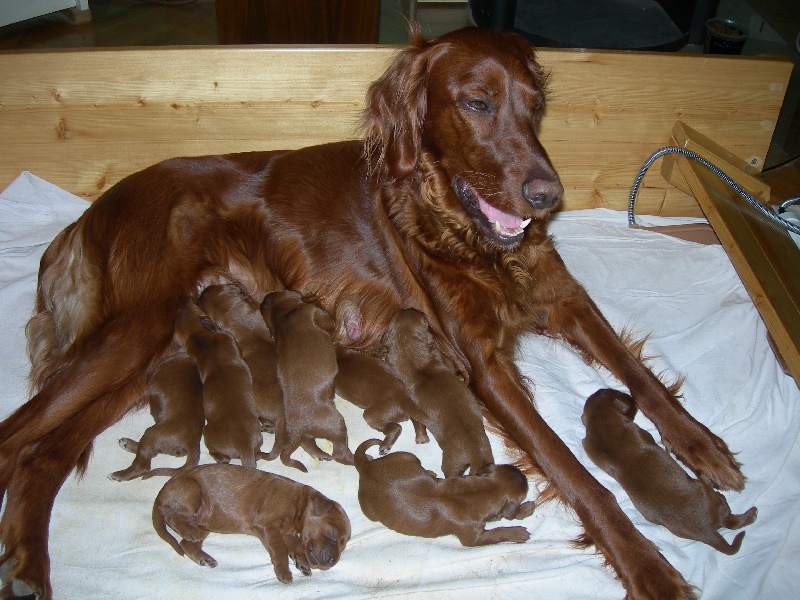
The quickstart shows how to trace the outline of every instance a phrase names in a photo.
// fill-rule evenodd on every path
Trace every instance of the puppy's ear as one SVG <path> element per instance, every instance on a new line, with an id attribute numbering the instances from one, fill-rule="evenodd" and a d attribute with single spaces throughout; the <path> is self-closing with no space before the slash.
<path id="1" fill-rule="evenodd" d="M 614 395 L 613 403 L 614 409 L 632 421 L 636 415 L 638 410 L 636 405 L 632 398 L 628 394 L 618 393 Z"/>
<path id="2" fill-rule="evenodd" d="M 211 318 L 206 315 L 199 316 L 200 323 L 204 328 L 213 333 L 218 333 L 219 329 L 217 325 Z"/>
<path id="3" fill-rule="evenodd" d="M 334 505 L 332 501 L 325 497 L 319 494 L 314 494 L 307 508 L 311 511 L 311 515 L 318 517 L 322 516 L 328 512 Z"/>
<path id="4" fill-rule="evenodd" d="M 314 309 L 312 313 L 312 319 L 315 325 L 326 332 L 333 332 L 335 328 L 335 324 L 334 320 L 328 312 L 314 305 Z"/>

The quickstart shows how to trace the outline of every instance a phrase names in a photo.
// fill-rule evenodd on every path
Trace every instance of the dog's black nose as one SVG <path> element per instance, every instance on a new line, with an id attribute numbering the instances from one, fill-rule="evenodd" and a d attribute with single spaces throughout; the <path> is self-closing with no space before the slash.
<path id="1" fill-rule="evenodd" d="M 536 210 L 540 210 L 552 208 L 559 200 L 565 191 L 559 179 L 549 179 L 533 178 L 523 183 L 522 189 L 522 193 L 528 203 Z"/>

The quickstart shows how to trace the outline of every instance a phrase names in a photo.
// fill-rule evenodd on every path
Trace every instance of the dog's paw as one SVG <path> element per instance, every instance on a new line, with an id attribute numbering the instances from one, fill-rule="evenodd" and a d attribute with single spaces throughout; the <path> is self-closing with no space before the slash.
<path id="1" fill-rule="evenodd" d="M 37 578 L 31 574 L 25 575 L 22 571 L 25 569 L 19 569 L 16 558 L 4 556 L 5 560 L 0 567 L 0 579 L 4 583 L 0 591 L 0 598 L 12 600 L 36 600 L 45 597 L 45 586 L 36 583 Z"/>
<path id="2" fill-rule="evenodd" d="M 522 543 L 527 542 L 530 538 L 530 534 L 528 530 L 524 527 L 518 526 L 504 528 L 505 532 L 506 541 L 516 543 Z"/>
<path id="3" fill-rule="evenodd" d="M 746 479 L 741 470 L 741 464 L 737 461 L 725 442 L 717 436 L 706 430 L 704 435 L 690 436 L 683 436 L 676 442 L 674 438 L 668 438 L 662 437 L 662 442 L 667 450 L 673 453 L 679 460 L 685 464 L 704 482 L 718 489 L 740 491 L 744 489 Z"/>
<path id="4" fill-rule="evenodd" d="M 698 592 L 696 588 L 686 582 L 679 572 L 670 565 L 662 556 L 659 565 L 642 566 L 633 577 L 622 577 L 626 590 L 625 600 L 698 600 Z"/>

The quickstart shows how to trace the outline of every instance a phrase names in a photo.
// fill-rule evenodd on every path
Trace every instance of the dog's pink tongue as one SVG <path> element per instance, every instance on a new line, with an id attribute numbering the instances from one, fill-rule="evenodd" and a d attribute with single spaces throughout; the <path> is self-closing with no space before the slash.
<path id="1" fill-rule="evenodd" d="M 522 218 L 504 212 L 492 206 L 479 197 L 479 205 L 480 209 L 490 222 L 492 224 L 499 223 L 500 226 L 509 231 L 516 231 L 522 229 Z"/>

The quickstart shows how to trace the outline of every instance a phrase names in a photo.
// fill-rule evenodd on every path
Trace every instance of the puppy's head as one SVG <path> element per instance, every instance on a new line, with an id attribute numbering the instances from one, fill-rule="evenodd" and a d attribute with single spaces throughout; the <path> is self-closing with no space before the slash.
<path id="1" fill-rule="evenodd" d="M 391 321 L 382 339 L 382 346 L 386 353 L 387 361 L 395 367 L 400 360 L 411 361 L 415 364 L 426 362 L 431 355 L 440 356 L 438 348 L 428 320 L 424 313 L 412 308 L 406 308 L 397 311 Z"/>
<path id="2" fill-rule="evenodd" d="M 351 528 L 349 519 L 339 504 L 317 493 L 309 494 L 309 499 L 304 512 L 301 535 L 301 539 L 307 563 L 311 568 L 326 570 L 334 566 L 338 561 L 351 535 Z"/>
<path id="3" fill-rule="evenodd" d="M 631 396 L 625 393 L 612 389 L 600 389 L 589 397 L 585 404 L 582 417 L 582 421 L 588 428 L 590 420 L 602 418 L 601 415 L 621 415 L 626 419 L 631 420 L 636 416 L 637 408 Z"/>
<path id="4" fill-rule="evenodd" d="M 267 294 L 264 298 L 260 306 L 260 311 L 265 321 L 269 327 L 274 327 L 276 321 L 281 319 L 292 310 L 303 303 L 302 295 L 299 292 L 290 290 L 275 290 Z"/>
<path id="5" fill-rule="evenodd" d="M 490 464 L 482 467 L 476 471 L 475 476 L 491 479 L 498 489 L 502 491 L 503 501 L 496 518 L 513 518 L 519 507 L 524 501 L 528 493 L 529 488 L 527 478 L 518 468 L 510 464 Z"/>

